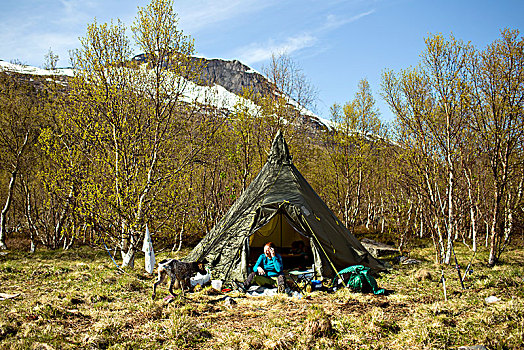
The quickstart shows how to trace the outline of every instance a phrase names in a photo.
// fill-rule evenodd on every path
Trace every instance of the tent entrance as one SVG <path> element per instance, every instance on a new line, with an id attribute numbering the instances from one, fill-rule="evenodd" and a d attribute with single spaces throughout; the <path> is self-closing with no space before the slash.
<path id="1" fill-rule="evenodd" d="M 251 248 L 262 248 L 268 242 L 273 242 L 280 251 L 285 250 L 283 251 L 289 250 L 292 246 L 293 242 L 301 240 L 308 243 L 308 239 L 296 230 L 290 223 L 286 215 L 280 210 L 268 223 L 256 231 L 251 235 L 249 244 Z"/>
<path id="2" fill-rule="evenodd" d="M 249 239 L 249 259 L 250 265 L 254 263 L 263 252 L 263 246 L 268 242 L 273 242 L 277 248 L 277 252 L 282 256 L 285 271 L 286 270 L 300 267 L 305 268 L 306 264 L 311 264 L 310 259 L 305 257 L 311 257 L 312 254 L 296 255 L 297 243 L 302 241 L 304 252 L 310 252 L 310 240 L 305 234 L 299 231 L 284 211 L 279 210 L 271 219 L 267 224 L 260 228 L 251 235 Z"/>

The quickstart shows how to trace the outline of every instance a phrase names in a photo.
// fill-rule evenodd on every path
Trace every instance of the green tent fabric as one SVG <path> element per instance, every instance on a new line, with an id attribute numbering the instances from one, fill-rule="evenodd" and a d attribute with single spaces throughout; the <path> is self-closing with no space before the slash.
<path id="1" fill-rule="evenodd" d="M 342 270 L 338 273 L 343 279 L 347 287 L 357 291 L 366 291 L 367 288 L 371 288 L 371 291 L 375 294 L 385 294 L 385 290 L 378 287 L 376 280 L 372 277 L 370 273 L 370 269 L 361 265 L 354 265 L 356 266 L 351 266 Z"/>
<path id="2" fill-rule="evenodd" d="M 325 277 L 334 277 L 337 269 L 356 264 L 364 265 L 375 271 L 385 270 L 384 264 L 372 256 L 338 219 L 320 198 L 293 164 L 287 145 L 280 130 L 275 137 L 268 160 L 257 176 L 214 227 L 199 243 L 184 260 L 195 261 L 201 258 L 207 258 L 213 279 L 244 281 L 249 273 L 248 268 L 251 250 L 255 247 L 260 248 L 266 240 L 274 241 L 278 249 L 287 248 L 292 240 L 302 239 L 311 248 L 316 276 L 320 278 Z"/>

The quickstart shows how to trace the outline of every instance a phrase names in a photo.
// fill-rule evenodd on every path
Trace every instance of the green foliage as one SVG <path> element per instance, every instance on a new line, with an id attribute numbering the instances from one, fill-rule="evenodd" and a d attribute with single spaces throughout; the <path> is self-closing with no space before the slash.
<path id="1" fill-rule="evenodd" d="M 387 70 L 383 76 L 383 95 L 396 116 L 396 141 L 403 146 L 399 166 L 401 173 L 399 180 L 399 191 L 406 193 L 407 200 L 414 205 L 419 224 L 415 226 L 411 215 L 407 215 L 406 230 L 419 228 L 421 235 L 425 226 L 433 238 L 438 261 L 449 263 L 452 255 L 452 242 L 460 235 L 469 237 L 476 251 L 477 236 L 481 230 L 490 235 L 491 254 L 489 260 L 491 265 L 495 264 L 515 229 L 516 218 L 514 214 L 517 203 L 522 203 L 522 159 L 521 144 L 524 127 L 522 116 L 522 72 L 524 59 L 523 40 L 517 31 L 504 30 L 501 38 L 482 51 L 476 51 L 472 46 L 452 37 L 446 39 L 441 35 L 434 35 L 426 39 L 426 48 L 422 54 L 419 66 L 396 73 Z M 410 205 L 409 214 L 413 214 Z"/>
<path id="2" fill-rule="evenodd" d="M 6 213 L 7 231 L 18 228 L 19 235 L 54 249 L 78 244 L 107 244 L 113 252 L 121 250 L 125 265 L 132 265 L 135 250 L 139 249 L 146 223 L 153 234 L 154 247 L 180 249 L 194 244 L 214 226 L 263 167 L 275 131 L 282 129 L 293 155 L 293 161 L 338 218 L 356 234 L 371 236 L 395 245 L 406 255 L 416 244 L 415 237 L 432 238 L 436 262 L 451 262 L 452 243 L 461 240 L 477 250 L 482 235 L 493 248 L 489 261 L 497 260 L 521 226 L 522 184 L 522 39 L 518 31 L 507 30 L 485 50 L 477 51 L 471 44 L 438 35 L 428 37 L 418 66 L 397 72 L 385 71 L 382 92 L 397 118 L 391 126 L 382 121 L 368 82 L 362 79 L 352 100 L 331 107 L 332 128 L 312 128 L 304 107 L 312 108 L 317 94 L 300 67 L 285 55 L 274 55 L 264 71 L 270 82 L 257 92 L 244 90 L 245 99 L 231 110 L 212 107 L 206 103 L 217 96 L 195 96 L 194 83 L 201 84 L 203 60 L 194 59 L 195 41 L 181 30 L 172 0 L 155 0 L 139 9 L 130 31 L 118 19 L 109 23 L 91 23 L 72 58 L 77 73 L 65 88 L 54 82 L 44 83 L 38 93 L 10 75 L 2 75 L 1 133 L 0 198 L 8 198 L 10 174 L 27 129 L 32 139 L 19 159 L 20 176 L 13 188 L 13 207 Z M 133 58 L 133 47 L 143 54 Z M 57 59 L 50 50 L 48 60 Z"/>
<path id="3" fill-rule="evenodd" d="M 16 219 L 11 221 L 18 221 L 17 216 L 23 213 L 24 203 L 16 202 L 16 188 L 21 182 L 27 189 L 27 183 L 32 181 L 34 162 L 38 157 L 38 150 L 34 145 L 42 127 L 47 123 L 42 116 L 42 105 L 46 94 L 40 94 L 32 84 L 24 80 L 16 73 L 1 71 L 0 76 L 0 177 L 2 207 L 0 218 L 0 249 L 7 249 L 6 241 L 8 228 L 7 223 L 10 214 Z M 16 210 L 11 214 L 12 206 Z"/>
<path id="4" fill-rule="evenodd" d="M 42 135 L 41 142 L 46 153 L 53 162 L 46 175 L 48 187 L 72 203 L 64 209 L 68 215 L 79 222 L 76 227 L 83 226 L 119 246 L 127 256 L 124 265 L 132 264 L 146 221 L 154 233 L 157 229 L 171 231 L 169 223 L 176 219 L 173 208 L 183 202 L 187 194 L 181 182 L 187 179 L 187 167 L 204 148 L 215 127 L 210 119 L 211 113 L 200 113 L 198 105 L 189 105 L 181 100 L 188 87 L 188 80 L 200 75 L 200 65 L 189 56 L 194 53 L 193 41 L 176 28 L 177 16 L 173 10 L 171 1 L 158 0 L 139 10 L 132 30 L 137 44 L 144 51 L 145 63 L 139 64 L 131 58 L 131 42 L 122 23 L 100 24 L 94 23 L 88 26 L 87 35 L 81 39 L 82 48 L 75 53 L 75 64 L 78 71 L 70 85 L 71 91 L 62 97 L 56 117 L 57 123 Z"/>

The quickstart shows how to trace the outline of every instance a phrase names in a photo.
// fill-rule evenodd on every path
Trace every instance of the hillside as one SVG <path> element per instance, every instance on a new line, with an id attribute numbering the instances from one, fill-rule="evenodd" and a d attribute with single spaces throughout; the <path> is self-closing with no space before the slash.
<path id="1" fill-rule="evenodd" d="M 258 72 L 236 60 L 210 59 L 199 57 L 192 57 L 191 60 L 200 62 L 202 69 L 202 74 L 198 79 L 194 79 L 185 91 L 185 100 L 189 102 L 198 101 L 203 103 L 209 101 L 216 107 L 231 110 L 239 103 L 246 103 L 253 108 L 257 108 L 253 101 L 245 101 L 244 93 L 247 89 L 257 95 L 271 94 L 275 89 L 268 79 Z M 70 68 L 58 68 L 54 70 L 48 70 L 36 67 L 7 62 L 0 60 L 0 71 L 15 72 L 39 85 L 40 81 L 30 78 L 34 75 L 49 81 L 53 80 L 67 85 L 67 80 L 74 75 L 74 70 Z M 328 129 L 331 122 L 300 106 L 301 114 L 305 124 L 315 131 Z M 134 62 L 145 63 L 145 56 L 141 54 L 134 57 Z M 293 99 L 288 98 L 290 108 L 299 105 Z"/>

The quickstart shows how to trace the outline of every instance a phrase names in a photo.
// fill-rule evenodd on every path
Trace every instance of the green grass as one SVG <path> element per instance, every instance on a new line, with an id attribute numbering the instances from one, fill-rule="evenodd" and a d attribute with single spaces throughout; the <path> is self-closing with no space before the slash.
<path id="1" fill-rule="evenodd" d="M 473 262 L 473 272 L 465 281 L 466 289 L 462 291 L 455 268 L 433 264 L 433 250 L 421 247 L 412 249 L 410 255 L 422 261 L 421 265 L 395 265 L 392 271 L 377 278 L 379 286 L 394 292 L 387 296 L 353 293 L 345 288 L 334 293 L 315 292 L 301 299 L 279 296 L 264 298 L 249 298 L 233 293 L 236 304 L 228 305 L 215 301 L 221 297 L 208 288 L 187 295 L 187 300 L 176 299 L 170 304 L 162 299 L 168 294 L 166 286 L 160 286 L 156 301 L 151 300 L 153 276 L 143 272 L 143 259 L 136 260 L 137 269 L 118 272 L 105 251 L 82 248 L 66 251 L 39 251 L 34 254 L 12 251 L 0 257 L 0 293 L 22 293 L 15 299 L 0 301 L 0 349 L 26 349 L 30 348 L 55 349 L 218 349 L 455 349 L 460 346 L 481 344 L 491 349 L 520 349 L 524 341 L 524 249 L 513 248 L 506 252 L 501 265 L 491 269 L 486 267 L 487 252 L 478 252 Z M 467 248 L 457 245 L 456 249 L 460 263 L 466 265 L 472 255 Z M 484 301 L 487 296 L 497 296 L 501 301 L 488 305 Z M 447 301 L 440 281 L 442 270 L 446 278 Z"/>

